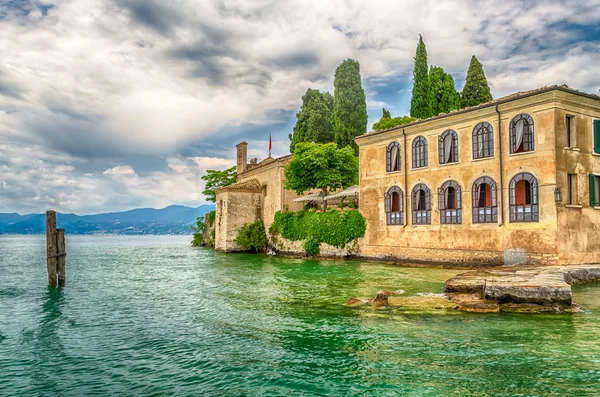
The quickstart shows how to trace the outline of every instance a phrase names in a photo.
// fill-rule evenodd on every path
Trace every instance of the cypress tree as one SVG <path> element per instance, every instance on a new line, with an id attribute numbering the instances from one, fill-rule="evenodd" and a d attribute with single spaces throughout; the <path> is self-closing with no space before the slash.
<path id="1" fill-rule="evenodd" d="M 478 105 L 493 100 L 490 90 L 487 80 L 485 76 L 482 64 L 478 61 L 476 57 L 472 56 L 468 70 L 466 80 L 461 97 L 461 108 L 464 108 Z"/>
<path id="2" fill-rule="evenodd" d="M 383 113 L 381 118 L 380 121 L 383 119 L 389 119 L 391 118 L 391 114 L 389 110 L 386 110 L 384 107 L 383 109 Z"/>
<path id="3" fill-rule="evenodd" d="M 293 130 L 293 134 L 288 135 L 291 141 L 290 146 L 290 152 L 293 153 L 297 143 L 302 142 L 308 142 L 325 143 L 334 141 L 332 120 L 333 106 L 333 97 L 329 92 L 322 93 L 318 90 L 310 89 L 310 87 L 302 98 L 302 105 L 300 111 L 296 114 L 297 120 Z"/>
<path id="4" fill-rule="evenodd" d="M 454 81 L 452 76 L 444 71 L 442 67 L 432 66 L 429 72 L 430 96 L 430 107 L 432 116 L 436 116 L 442 113 L 447 113 L 453 110 L 458 110 L 460 107 L 460 96 L 456 90 L 454 85 Z"/>
<path id="5" fill-rule="evenodd" d="M 414 81 L 411 100 L 410 117 L 423 118 L 423 119 L 431 116 L 428 72 L 427 50 L 421 35 L 419 35 L 419 42 L 417 46 L 413 74 Z"/>
<path id="6" fill-rule="evenodd" d="M 354 137 L 364 134 L 367 127 L 367 111 L 365 94 L 362 86 L 360 74 L 360 66 L 358 61 L 351 59 L 346 59 L 336 68 L 334 79 L 334 96 L 333 119 L 333 128 L 335 141 L 340 149 L 350 145 L 357 152 L 358 148 L 354 141 Z"/>

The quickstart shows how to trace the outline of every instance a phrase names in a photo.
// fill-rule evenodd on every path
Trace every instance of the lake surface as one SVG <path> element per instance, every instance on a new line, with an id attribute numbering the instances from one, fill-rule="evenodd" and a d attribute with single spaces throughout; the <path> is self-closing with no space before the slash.
<path id="1" fill-rule="evenodd" d="M 378 289 L 405 290 L 404 294 L 440 293 L 445 280 L 458 272 L 453 270 L 411 268 L 356 261 L 313 261 L 240 254 L 216 254 L 209 250 L 190 248 L 189 237 L 147 236 L 67 236 L 67 287 L 59 292 L 47 289 L 44 236 L 0 236 L 0 396 L 66 395 L 213 396 L 393 396 L 600 396 L 600 283 L 575 287 L 575 298 L 586 310 L 576 314 L 437 314 L 427 313 L 395 314 L 385 310 L 347 308 L 341 305 L 349 296 L 373 296 Z"/>

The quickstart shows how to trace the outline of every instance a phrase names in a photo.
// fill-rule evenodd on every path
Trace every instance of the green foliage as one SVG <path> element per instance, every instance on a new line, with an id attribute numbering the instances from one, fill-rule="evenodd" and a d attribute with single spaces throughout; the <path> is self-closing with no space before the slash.
<path id="1" fill-rule="evenodd" d="M 296 115 L 297 119 L 293 134 L 288 135 L 291 141 L 290 146 L 290 152 L 293 153 L 295 146 L 298 142 L 311 142 L 322 143 L 333 142 L 334 138 L 332 121 L 334 100 L 332 95 L 328 92 L 322 93 L 318 90 L 314 90 L 309 88 L 302 98 L 303 103 L 300 110 Z"/>
<path id="2" fill-rule="evenodd" d="M 290 162 L 285 168 L 286 188 L 301 194 L 308 190 L 316 188 L 326 191 L 349 187 L 358 183 L 358 160 L 352 148 L 348 147 L 339 150 L 335 143 L 320 144 L 306 143 L 301 142 L 296 145 L 294 156 Z"/>
<path id="3" fill-rule="evenodd" d="M 373 131 L 379 131 L 410 123 L 417 120 L 416 118 L 408 116 L 403 116 L 399 117 L 391 118 L 392 117 L 386 118 L 382 117 L 377 123 L 373 124 Z"/>
<path id="4" fill-rule="evenodd" d="M 208 222 L 208 226 L 211 227 L 213 225 L 216 218 L 216 210 L 213 210 L 209 212 Z"/>
<path id="5" fill-rule="evenodd" d="M 203 245 L 203 240 L 205 225 L 204 221 L 204 217 L 198 217 L 196 221 L 196 225 L 190 227 L 193 231 L 193 238 L 191 244 L 194 247 L 199 247 Z"/>
<path id="6" fill-rule="evenodd" d="M 239 230 L 236 239 L 235 237 L 235 242 L 247 251 L 261 252 L 265 252 L 267 248 L 268 240 L 266 236 L 264 225 L 261 219 L 256 221 L 256 222 L 244 224 Z"/>
<path id="7" fill-rule="evenodd" d="M 391 117 L 391 115 L 390 111 L 383 108 L 382 111 L 382 116 L 380 120 L 386 119 L 390 119 Z"/>
<path id="8" fill-rule="evenodd" d="M 442 113 L 449 113 L 450 111 L 460 109 L 460 94 L 456 91 L 453 78 L 450 74 L 446 73 L 441 67 L 431 66 L 429 73 L 429 82 L 430 104 L 431 116 L 436 116 Z"/>
<path id="9" fill-rule="evenodd" d="M 333 129 L 336 142 L 340 148 L 351 146 L 357 154 L 358 148 L 354 141 L 354 137 L 365 134 L 367 126 L 367 115 L 366 98 L 362 86 L 360 72 L 360 65 L 358 61 L 351 59 L 345 59 L 337 68 L 335 72 L 334 83 Z"/>
<path id="10" fill-rule="evenodd" d="M 202 193 L 206 197 L 208 201 L 215 202 L 216 198 L 216 190 L 222 187 L 230 185 L 236 182 L 236 178 L 237 172 L 235 166 L 228 169 L 222 171 L 216 170 L 207 170 L 207 174 L 200 178 L 205 181 L 205 187 Z"/>
<path id="11" fill-rule="evenodd" d="M 414 83 L 413 85 L 411 102 L 410 115 L 412 117 L 423 119 L 431 116 L 429 87 L 428 66 L 426 47 L 420 34 L 417 47 L 413 72 Z"/>
<path id="12" fill-rule="evenodd" d="M 466 81 L 461 96 L 461 108 L 464 108 L 478 105 L 493 100 L 487 80 L 485 76 L 482 64 L 478 61 L 476 57 L 472 56 L 467 74 Z"/>
<path id="13" fill-rule="evenodd" d="M 358 210 L 331 210 L 326 212 L 306 211 L 291 212 L 289 211 L 280 211 L 276 212 L 273 225 L 270 230 L 271 235 L 278 234 L 287 239 L 293 241 L 304 241 L 303 247 L 307 253 L 314 255 L 318 254 L 320 243 L 325 243 L 339 248 L 343 248 L 349 243 L 364 235 L 366 228 L 366 220 Z"/>

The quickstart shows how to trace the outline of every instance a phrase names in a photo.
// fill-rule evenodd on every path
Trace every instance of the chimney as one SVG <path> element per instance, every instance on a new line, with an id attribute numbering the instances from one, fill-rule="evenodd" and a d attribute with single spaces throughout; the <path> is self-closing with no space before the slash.
<path id="1" fill-rule="evenodd" d="M 245 141 L 236 145 L 237 151 L 237 174 L 244 173 L 247 169 L 247 145 L 248 145 Z"/>

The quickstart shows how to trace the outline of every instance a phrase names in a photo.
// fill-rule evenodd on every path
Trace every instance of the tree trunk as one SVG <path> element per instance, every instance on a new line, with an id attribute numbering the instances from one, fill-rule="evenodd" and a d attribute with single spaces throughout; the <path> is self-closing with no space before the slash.
<path id="1" fill-rule="evenodd" d="M 327 201 L 325 199 L 327 195 L 327 188 L 325 188 L 322 190 L 324 194 L 323 199 L 322 207 L 322 211 L 325 212 L 327 208 Z"/>

